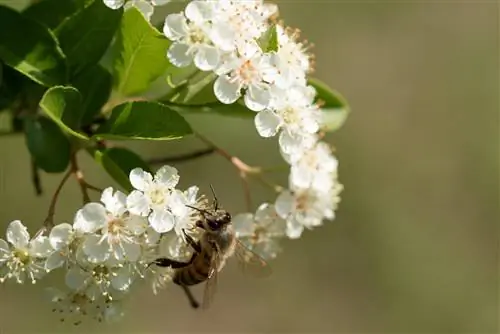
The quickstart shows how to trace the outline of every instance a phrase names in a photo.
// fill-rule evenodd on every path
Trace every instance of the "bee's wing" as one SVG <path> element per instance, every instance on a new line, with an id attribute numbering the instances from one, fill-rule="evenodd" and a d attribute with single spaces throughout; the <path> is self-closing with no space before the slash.
<path id="1" fill-rule="evenodd" d="M 265 260 L 248 248 L 240 241 L 236 240 L 235 254 L 239 264 L 243 272 L 252 276 L 257 277 L 265 277 L 269 276 L 272 272 L 270 267 Z"/>
<path id="2" fill-rule="evenodd" d="M 217 287 L 217 282 L 219 267 L 221 264 L 221 257 L 218 246 L 215 243 L 214 247 L 214 251 L 213 251 L 209 270 L 208 274 L 208 278 L 205 284 L 203 299 L 202 306 L 205 310 L 209 307 L 212 301 L 216 291 Z"/>

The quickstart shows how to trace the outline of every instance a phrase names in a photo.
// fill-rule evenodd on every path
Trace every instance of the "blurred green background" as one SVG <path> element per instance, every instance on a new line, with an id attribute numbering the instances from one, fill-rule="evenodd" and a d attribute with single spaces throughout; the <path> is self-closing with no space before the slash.
<path id="1" fill-rule="evenodd" d="M 340 163 L 340 179 L 345 186 L 337 219 L 313 231 L 306 232 L 300 240 L 284 242 L 284 253 L 271 263 L 274 275 L 266 281 L 243 277 L 233 263 L 220 277 L 217 297 L 211 309 L 205 312 L 191 310 L 181 290 L 173 286 L 154 297 L 147 286 L 139 286 L 129 301 L 125 320 L 115 325 L 101 325 L 90 320 L 77 327 L 59 323 L 39 286 L 10 286 L 0 288 L 0 333 L 80 332 L 109 333 L 233 332 L 305 333 L 320 332 L 345 333 L 498 333 L 498 272 L 499 205 L 498 76 L 499 72 L 498 5 L 497 1 L 280 1 L 280 11 L 287 24 L 301 28 L 303 35 L 316 44 L 317 68 L 315 75 L 343 93 L 349 101 L 353 111 L 344 127 L 326 139 L 335 146 Z M 29 157 L 22 137 L 0 137 L 0 219 L 6 227 L 11 220 L 21 219 L 34 230 L 42 221 L 60 176 L 43 175 L 44 197 L 35 197 L 30 180 Z M 252 122 L 194 115 L 190 118 L 195 128 L 250 164 L 269 166 L 281 163 L 276 141 L 259 139 Z M 222 157 L 213 156 L 176 165 L 180 170 L 182 187 L 197 183 L 207 192 L 209 183 L 213 183 L 223 204 L 234 213 L 244 211 L 244 200 L 239 179 L 233 168 Z M 172 155 L 203 147 L 194 139 L 168 143 L 129 143 L 131 147 L 149 157 Z M 71 219 L 81 200 L 77 187 L 72 183 L 65 190 L 56 216 L 59 221 Z M 91 183 L 106 186 L 112 181 L 86 157 L 82 155 L 82 167 Z M 256 201 L 273 200 L 272 195 L 258 185 L 252 188 Z M 44 285 L 61 283 L 58 277 Z M 278 175 L 277 179 L 284 182 L 287 175 Z M 202 287 L 194 291 L 201 298 Z"/>

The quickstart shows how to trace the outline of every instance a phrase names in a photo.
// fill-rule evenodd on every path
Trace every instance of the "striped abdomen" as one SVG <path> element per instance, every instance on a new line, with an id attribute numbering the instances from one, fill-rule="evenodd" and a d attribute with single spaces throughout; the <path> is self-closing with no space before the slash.
<path id="1" fill-rule="evenodd" d="M 212 252 L 208 252 L 204 250 L 200 253 L 194 254 L 193 262 L 189 265 L 183 268 L 177 269 L 174 276 L 173 281 L 175 284 L 189 286 L 198 284 L 203 282 L 207 280 L 211 264 Z"/>

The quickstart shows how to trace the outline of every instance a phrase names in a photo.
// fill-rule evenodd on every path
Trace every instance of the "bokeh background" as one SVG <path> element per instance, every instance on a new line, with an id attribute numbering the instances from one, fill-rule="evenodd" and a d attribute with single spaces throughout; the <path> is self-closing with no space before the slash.
<path id="1" fill-rule="evenodd" d="M 204 313 L 190 309 L 180 289 L 173 286 L 155 298 L 146 286 L 140 286 L 129 301 L 125 321 L 114 325 L 103 325 L 88 321 L 77 327 L 60 323 L 44 299 L 40 286 L 9 286 L 0 288 L 0 333 L 82 332 L 111 333 L 245 332 L 290 333 L 497 333 L 498 327 L 499 165 L 498 115 L 499 89 L 499 10 L 497 1 L 279 1 L 282 16 L 289 25 L 301 28 L 305 37 L 314 42 L 317 59 L 317 76 L 345 95 L 353 110 L 344 127 L 326 139 L 335 146 L 340 163 L 340 179 L 345 186 L 337 219 L 313 231 L 306 232 L 300 240 L 284 242 L 284 253 L 272 262 L 273 276 L 265 280 L 255 280 L 242 275 L 233 263 L 220 277 L 217 297 L 211 309 Z M 35 197 L 30 180 L 29 157 L 22 137 L 1 137 L 0 142 L 0 222 L 6 227 L 11 220 L 21 219 L 35 230 L 45 215 L 50 198 L 60 176 L 43 175 L 44 197 Z M 250 164 L 269 166 L 281 163 L 276 141 L 259 139 L 252 122 L 208 116 L 191 116 L 190 120 L 196 129 Z M 180 170 L 182 187 L 197 183 L 207 192 L 209 183 L 213 183 L 223 204 L 234 213 L 244 211 L 244 199 L 240 182 L 233 168 L 222 157 L 213 156 L 176 165 Z M 190 139 L 171 143 L 129 143 L 131 147 L 149 157 L 173 155 L 202 147 L 198 141 Z M 57 220 L 70 220 L 80 202 L 78 188 L 72 184 L 63 190 L 63 199 L 57 211 Z M 91 182 L 104 186 L 112 181 L 83 155 L 82 167 Z M 251 187 L 256 201 L 273 200 L 272 195 L 258 185 Z M 284 182 L 287 176 L 277 174 L 276 179 Z M 59 284 L 59 277 L 44 284 Z M 194 290 L 201 297 L 202 288 Z"/>

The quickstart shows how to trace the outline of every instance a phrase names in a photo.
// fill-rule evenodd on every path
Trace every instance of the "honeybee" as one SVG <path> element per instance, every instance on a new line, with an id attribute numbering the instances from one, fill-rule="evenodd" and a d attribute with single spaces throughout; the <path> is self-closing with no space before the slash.
<path id="1" fill-rule="evenodd" d="M 175 270 L 172 281 L 183 289 L 192 307 L 197 309 L 200 305 L 188 287 L 205 282 L 202 308 L 208 308 L 216 291 L 218 273 L 224 266 L 228 258 L 235 254 L 244 272 L 253 274 L 258 277 L 265 277 L 271 273 L 271 269 L 264 260 L 241 243 L 235 235 L 230 213 L 225 210 L 219 208 L 218 201 L 214 189 L 210 185 L 214 199 L 213 210 L 208 210 L 187 206 L 200 212 L 202 218 L 196 222 L 196 226 L 204 230 L 199 241 L 195 240 L 183 230 L 185 239 L 194 252 L 188 262 L 182 262 L 163 257 L 155 260 L 152 264 L 162 267 L 169 267 Z"/>

